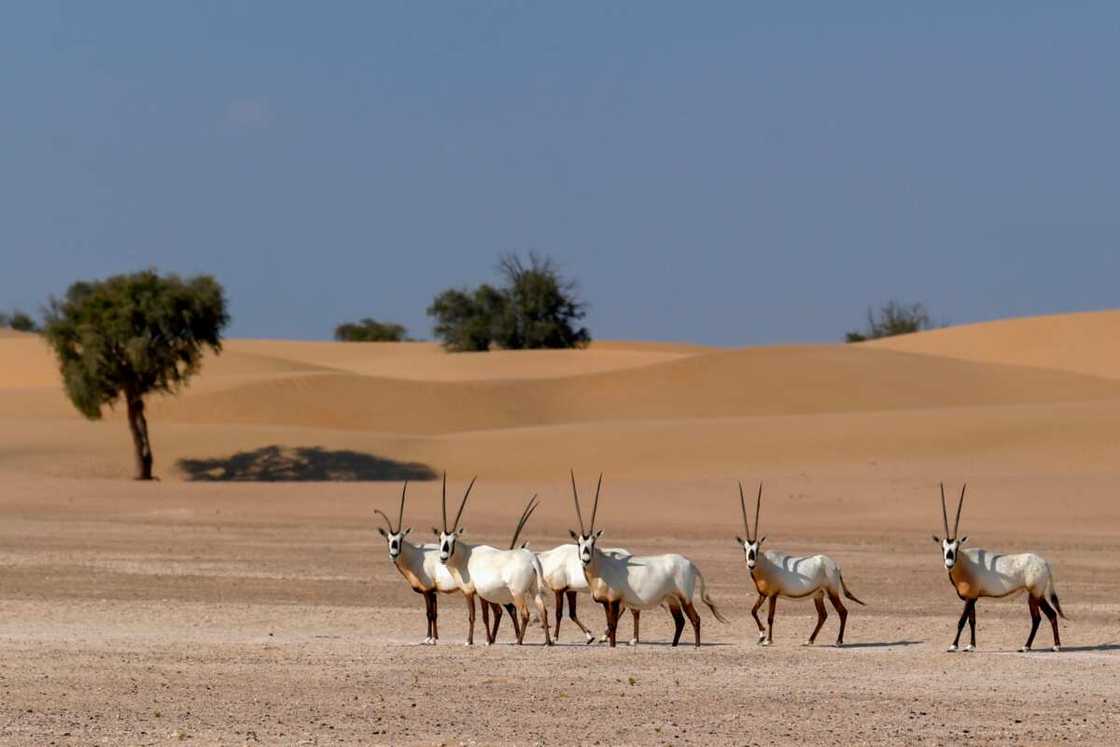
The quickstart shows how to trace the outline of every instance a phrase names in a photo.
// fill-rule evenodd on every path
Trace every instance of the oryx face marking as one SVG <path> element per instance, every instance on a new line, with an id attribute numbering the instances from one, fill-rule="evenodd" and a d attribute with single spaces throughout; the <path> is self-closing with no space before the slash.
<path id="1" fill-rule="evenodd" d="M 743 541 L 746 564 L 749 569 L 753 569 L 756 567 L 758 554 L 760 551 L 760 541 Z"/>
<path id="2" fill-rule="evenodd" d="M 439 537 L 439 544 L 440 558 L 441 562 L 446 563 L 453 556 L 455 549 L 457 536 L 458 532 L 440 532 Z"/>
<path id="3" fill-rule="evenodd" d="M 581 562 L 585 567 L 591 563 L 596 542 L 603 532 L 603 529 L 588 535 L 578 534 L 572 533 L 575 539 L 579 552 Z"/>
<path id="4" fill-rule="evenodd" d="M 385 537 L 387 542 L 389 558 L 394 561 L 400 556 L 404 539 L 411 531 L 411 527 L 403 531 L 393 532 L 381 532 Z"/>
<path id="5" fill-rule="evenodd" d="M 950 570 L 956 565 L 960 550 L 960 546 L 967 540 L 967 537 L 956 539 L 944 539 L 940 540 L 945 569 Z"/>

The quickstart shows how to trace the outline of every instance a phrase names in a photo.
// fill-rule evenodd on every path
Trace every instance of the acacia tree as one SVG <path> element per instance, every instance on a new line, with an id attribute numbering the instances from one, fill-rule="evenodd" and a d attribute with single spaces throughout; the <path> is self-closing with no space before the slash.
<path id="1" fill-rule="evenodd" d="M 224 291 L 214 278 L 205 274 L 184 280 L 175 274 L 160 276 L 154 269 L 95 281 L 73 283 L 62 299 L 52 298 L 47 311 L 44 334 L 55 353 L 68 397 L 81 414 L 92 420 L 101 419 L 104 406 L 112 407 L 120 400 L 124 400 L 135 452 L 137 480 L 151 480 L 153 460 L 143 398 L 152 393 L 177 393 L 199 369 L 206 347 L 220 354 L 222 331 L 229 322 Z"/>
<path id="2" fill-rule="evenodd" d="M 390 322 L 380 322 L 372 318 L 367 317 L 355 322 L 348 322 L 337 325 L 334 332 L 335 340 L 345 342 L 399 342 L 407 340 L 407 329 L 402 325 Z"/>

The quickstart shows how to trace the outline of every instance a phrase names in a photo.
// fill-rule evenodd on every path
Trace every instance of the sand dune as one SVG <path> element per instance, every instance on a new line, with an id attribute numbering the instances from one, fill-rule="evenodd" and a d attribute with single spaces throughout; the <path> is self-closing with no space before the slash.
<path id="1" fill-rule="evenodd" d="M 388 344 L 231 340 L 222 356 L 207 358 L 201 375 L 177 398 L 153 398 L 150 407 L 157 458 L 168 476 L 188 474 L 175 466 L 181 459 L 210 460 L 241 454 L 262 462 L 288 459 L 268 447 L 366 454 L 406 464 L 473 469 L 522 479 L 551 474 L 573 460 L 634 474 L 655 473 L 681 477 L 735 471 L 744 461 L 917 459 L 976 454 L 1026 455 L 1052 465 L 1075 463 L 1095 469 L 1120 432 L 1120 370 L 1108 344 L 1120 331 L 1120 311 L 999 322 L 947 329 L 863 345 L 815 345 L 724 350 L 676 344 L 599 342 L 584 351 L 533 351 L 451 355 L 428 343 Z M 84 423 L 63 396 L 53 358 L 38 337 L 16 333 L 0 340 L 0 467 L 62 475 L 126 475 L 129 468 L 128 434 L 116 412 L 100 423 Z M 326 467 L 363 479 L 392 475 L 393 464 L 309 451 Z"/>
<path id="2" fill-rule="evenodd" d="M 974 361 L 1018 365 L 1063 370 L 1109 378 L 1120 378 L 1120 347 L 1116 343 L 1120 329 L 1120 310 L 1008 319 L 976 324 L 964 325 L 865 343 L 869 347 L 949 357 Z"/>

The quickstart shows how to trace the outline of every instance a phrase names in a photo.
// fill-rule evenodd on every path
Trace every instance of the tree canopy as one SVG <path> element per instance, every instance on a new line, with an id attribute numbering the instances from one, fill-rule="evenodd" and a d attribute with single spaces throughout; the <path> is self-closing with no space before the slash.
<path id="1" fill-rule="evenodd" d="M 350 342 L 398 342 L 407 340 L 407 331 L 404 326 L 396 323 L 382 322 L 367 317 L 355 322 L 348 322 L 340 324 L 335 328 L 334 337 L 337 341 Z"/>
<path id="2" fill-rule="evenodd" d="M 123 399 L 128 409 L 128 418 L 136 452 L 138 479 L 151 479 L 152 458 L 143 398 L 152 393 L 176 393 L 198 371 L 205 349 L 221 352 L 221 333 L 229 322 L 224 291 L 214 277 L 202 275 L 184 280 L 175 274 L 160 275 L 154 269 L 97 280 L 73 283 L 62 299 L 52 298 L 47 313 L 44 333 L 57 358 L 67 395 L 77 410 L 90 419 L 101 419 L 103 408 Z"/>
<path id="3" fill-rule="evenodd" d="M 586 316 L 586 304 L 579 299 L 576 282 L 562 276 L 552 259 L 530 254 L 527 262 L 514 253 L 500 257 L 498 269 L 503 284 L 496 287 L 485 283 L 474 289 L 450 289 L 438 294 L 426 312 L 436 320 L 434 333 L 447 349 L 455 351 L 483 351 L 495 347 L 506 349 L 560 348 L 580 347 L 589 343 L 591 338 L 589 330 L 577 323 Z"/>
<path id="4" fill-rule="evenodd" d="M 930 329 L 934 326 L 923 303 L 904 304 L 896 300 L 889 300 L 877 312 L 869 307 L 867 311 L 867 326 L 862 330 L 849 331 L 846 335 L 846 341 L 850 343 L 910 333 Z"/>

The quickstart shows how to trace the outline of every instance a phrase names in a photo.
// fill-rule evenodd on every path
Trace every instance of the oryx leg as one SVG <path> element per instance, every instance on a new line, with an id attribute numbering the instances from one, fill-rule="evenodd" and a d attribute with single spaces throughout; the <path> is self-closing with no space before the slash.
<path id="1" fill-rule="evenodd" d="M 840 624 L 838 636 L 836 644 L 837 647 L 842 647 L 844 642 L 843 639 L 846 625 L 846 621 L 848 613 L 846 608 L 838 595 L 833 593 L 829 593 L 829 599 L 832 605 L 838 613 L 840 620 Z"/>
<path id="2" fill-rule="evenodd" d="M 518 609 L 513 603 L 505 604 L 505 608 L 515 629 L 515 635 L 519 643 L 524 633 L 524 623 L 519 621 Z"/>
<path id="3" fill-rule="evenodd" d="M 558 590 L 554 592 L 555 596 L 555 602 L 556 616 L 554 637 L 559 641 L 560 631 L 560 625 L 563 617 L 564 597 L 564 592 Z"/>
<path id="4" fill-rule="evenodd" d="M 421 645 L 428 645 L 431 641 L 431 600 L 428 592 L 420 592 L 424 598 L 425 606 L 426 630 L 426 636 Z"/>
<path id="5" fill-rule="evenodd" d="M 568 603 L 569 617 L 580 629 L 583 632 L 587 639 L 586 643 L 591 644 L 594 640 L 594 636 L 588 628 L 578 619 L 576 610 L 577 604 L 577 592 L 570 590 L 566 592 Z M 558 610 L 557 615 L 559 620 L 560 612 Z M 559 621 L 557 623 L 557 631 L 559 628 Z"/>
<path id="6" fill-rule="evenodd" d="M 960 617 L 958 623 L 956 636 L 948 651 L 953 652 L 958 651 L 959 641 L 960 637 L 963 631 L 964 626 L 968 619 L 969 611 L 976 600 L 966 600 Z"/>
<path id="7" fill-rule="evenodd" d="M 488 641 L 492 644 L 496 643 L 497 636 L 502 616 L 502 609 L 501 605 L 491 603 L 490 606 L 493 616 L 494 621 L 492 631 L 489 631 L 489 636 Z"/>
<path id="8" fill-rule="evenodd" d="M 976 606 L 976 600 L 973 600 L 969 612 L 970 644 L 964 651 L 973 651 L 976 647 L 976 614 L 975 610 Z"/>
<path id="9" fill-rule="evenodd" d="M 1026 642 L 1020 649 L 1021 652 L 1025 652 L 1030 651 L 1041 620 L 1039 599 L 1028 593 L 1028 606 L 1031 619 L 1031 628 Z"/>
<path id="10" fill-rule="evenodd" d="M 1049 620 L 1052 626 L 1054 643 L 1053 650 L 1058 651 L 1061 645 L 1058 623 L 1058 617 L 1056 612 L 1048 601 L 1044 598 L 1039 598 L 1039 604 Z"/>
<path id="11" fill-rule="evenodd" d="M 700 648 L 701 642 L 701 621 L 700 616 L 691 602 L 692 601 L 685 601 L 682 606 L 685 613 L 688 617 L 693 625 L 695 638 L 695 646 Z"/>
<path id="12" fill-rule="evenodd" d="M 494 640 L 493 638 L 495 634 L 491 631 L 490 620 L 490 610 L 492 605 L 485 600 L 482 600 L 481 605 L 481 609 L 487 646 L 493 644 Z"/>
<path id="13" fill-rule="evenodd" d="M 468 634 L 466 645 L 473 645 L 474 631 L 476 617 L 475 598 L 475 594 L 467 594 L 468 607 L 469 613 L 468 617 L 469 621 Z M 484 600 L 482 604 L 486 604 Z"/>
<path id="14" fill-rule="evenodd" d="M 428 593 L 430 600 L 430 644 L 435 645 L 438 640 L 438 592 L 434 589 Z"/>
<path id="15" fill-rule="evenodd" d="M 685 625 L 685 618 L 680 606 L 669 604 L 669 610 L 674 621 L 675 629 L 672 646 L 677 646 Z"/>
<path id="16" fill-rule="evenodd" d="M 767 620 L 767 627 L 766 638 L 761 644 L 765 646 L 771 645 L 773 641 L 773 628 L 777 599 L 777 593 L 769 597 L 769 604 Z"/>
<path id="17" fill-rule="evenodd" d="M 530 615 L 528 608 L 523 598 L 515 598 L 514 610 L 510 614 L 519 614 L 520 623 L 517 628 L 517 637 L 516 639 L 517 645 L 522 645 L 527 628 Z"/>
<path id="18" fill-rule="evenodd" d="M 610 647 L 615 647 L 616 643 L 617 625 L 621 610 L 621 600 L 616 600 L 608 603 L 608 621 L 609 643 Z"/>
<path id="19" fill-rule="evenodd" d="M 765 600 L 765 597 L 760 594 L 752 608 L 751 613 L 757 625 L 759 636 L 758 643 L 761 644 L 765 638 L 765 629 L 758 615 L 758 611 Z"/>
<path id="20" fill-rule="evenodd" d="M 828 615 L 823 598 L 823 593 L 818 593 L 814 598 L 814 602 L 818 615 L 818 620 L 806 644 L 807 645 L 813 645 L 818 634 L 826 620 Z"/>
<path id="21" fill-rule="evenodd" d="M 547 609 L 540 594 L 538 592 L 534 597 L 534 603 L 537 609 L 538 614 L 540 618 L 545 637 L 545 645 L 550 646 L 554 644 L 550 635 L 548 619 L 547 613 Z"/>
<path id="22" fill-rule="evenodd" d="M 630 646 L 636 646 L 639 642 L 639 630 L 640 610 L 632 608 L 631 611 L 633 618 L 633 636 L 630 642 Z"/>

